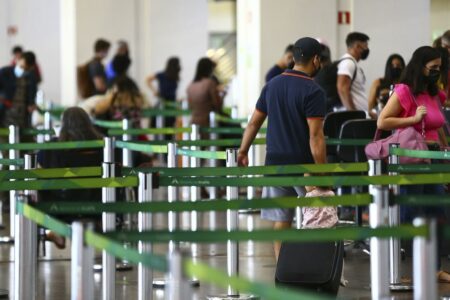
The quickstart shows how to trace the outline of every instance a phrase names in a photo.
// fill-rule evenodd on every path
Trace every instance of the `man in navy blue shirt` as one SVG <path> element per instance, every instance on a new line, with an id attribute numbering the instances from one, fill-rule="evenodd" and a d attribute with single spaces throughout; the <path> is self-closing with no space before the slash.
<path id="1" fill-rule="evenodd" d="M 293 60 L 293 47 L 295 47 L 291 44 L 287 46 L 283 55 L 278 61 L 266 74 L 265 81 L 268 82 L 273 78 L 283 73 L 285 69 L 289 68 L 290 69 L 292 68 Z"/>
<path id="2" fill-rule="evenodd" d="M 326 94 L 311 78 L 320 70 L 320 63 L 321 45 L 313 38 L 306 37 L 300 39 L 295 43 L 293 51 L 295 64 L 293 70 L 287 70 L 266 84 L 262 91 L 251 119 L 244 133 L 238 156 L 238 163 L 242 166 L 248 165 L 248 150 L 264 121 L 268 117 L 266 165 L 279 165 L 315 163 L 319 164 L 326 163 L 326 155 L 325 140 L 323 130 L 323 119 L 326 113 Z M 294 213 L 294 209 L 263 209 L 262 218 L 273 221 L 275 229 L 291 228 Z M 304 187 L 272 187 L 266 189 L 266 195 L 270 197 L 293 196 L 304 196 L 305 191 Z M 274 243 L 275 257 L 278 259 L 279 250 L 281 245 L 278 241 Z M 306 187 L 307 191 L 311 191 L 315 187 Z"/>

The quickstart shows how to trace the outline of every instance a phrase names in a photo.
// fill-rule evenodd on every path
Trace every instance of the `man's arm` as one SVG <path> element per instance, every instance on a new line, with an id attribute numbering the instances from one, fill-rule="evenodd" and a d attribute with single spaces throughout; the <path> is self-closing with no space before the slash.
<path id="1" fill-rule="evenodd" d="M 308 118 L 307 121 L 309 128 L 310 141 L 309 139 L 311 152 L 315 163 L 318 164 L 323 164 L 327 162 L 326 155 L 326 146 L 324 134 L 323 129 L 323 118 Z"/>
<path id="2" fill-rule="evenodd" d="M 95 76 L 93 79 L 94 85 L 96 90 L 100 92 L 105 92 L 107 88 L 106 83 L 104 77 L 100 76 Z"/>
<path id="3" fill-rule="evenodd" d="M 346 75 L 338 75 L 337 78 L 337 90 L 342 103 L 347 110 L 356 110 L 356 108 L 353 102 L 350 91 L 352 82 L 350 77 Z"/>
<path id="4" fill-rule="evenodd" d="M 241 145 L 238 152 L 238 164 L 241 166 L 248 166 L 248 152 L 250 147 L 258 132 L 265 120 L 267 115 L 264 113 L 256 109 L 253 114 L 250 121 L 247 126 L 244 132 L 242 140 Z"/>

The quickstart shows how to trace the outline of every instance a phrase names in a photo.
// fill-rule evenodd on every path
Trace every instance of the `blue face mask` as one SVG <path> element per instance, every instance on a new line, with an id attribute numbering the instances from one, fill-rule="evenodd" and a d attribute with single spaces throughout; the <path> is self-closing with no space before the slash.
<path id="1" fill-rule="evenodd" d="M 25 71 L 24 69 L 17 65 L 16 65 L 14 69 L 15 76 L 19 78 L 22 77 Z"/>

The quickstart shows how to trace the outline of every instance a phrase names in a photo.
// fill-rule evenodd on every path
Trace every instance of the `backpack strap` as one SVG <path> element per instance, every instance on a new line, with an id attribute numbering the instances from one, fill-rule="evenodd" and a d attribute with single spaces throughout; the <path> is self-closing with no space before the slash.
<path id="1" fill-rule="evenodd" d="M 337 67 L 342 61 L 343 61 L 348 59 L 353 61 L 355 65 L 355 69 L 352 77 L 351 84 L 353 83 L 356 78 L 358 66 L 355 60 L 351 57 L 345 57 L 339 60 L 338 61 Z"/>

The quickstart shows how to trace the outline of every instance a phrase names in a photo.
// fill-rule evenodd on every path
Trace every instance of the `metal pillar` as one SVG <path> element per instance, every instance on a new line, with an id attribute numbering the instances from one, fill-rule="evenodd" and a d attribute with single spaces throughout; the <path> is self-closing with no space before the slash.
<path id="1" fill-rule="evenodd" d="M 85 229 L 92 230 L 93 228 L 92 224 L 84 224 L 78 221 L 72 223 L 71 230 L 72 228 L 71 253 L 71 300 L 87 300 L 94 299 L 94 277 L 93 273 L 94 257 L 94 250 L 92 247 L 85 244 L 84 233 Z"/>
<path id="2" fill-rule="evenodd" d="M 370 238 L 370 245 L 371 253 L 370 258 L 371 264 L 371 289 L 372 299 L 384 299 L 389 297 L 389 262 L 388 258 L 389 248 L 389 240 L 378 238 Z M 389 191 L 387 186 L 373 185 L 369 185 L 369 191 L 373 198 L 373 203 L 369 205 L 370 221 L 370 227 L 375 228 L 387 225 L 389 216 Z M 382 165 L 380 160 L 369 160 L 369 176 L 381 175 L 381 169 Z"/>
<path id="3" fill-rule="evenodd" d="M 153 299 L 153 287 L 151 283 L 153 280 L 153 271 L 145 266 L 140 262 L 138 265 L 138 300 L 149 300 Z M 138 199 L 139 203 L 151 202 L 153 198 L 152 190 L 153 186 L 152 175 L 151 173 L 140 173 L 138 174 L 139 178 Z M 138 228 L 139 232 L 147 231 L 152 229 L 152 217 L 151 213 L 138 212 Z M 139 241 L 138 245 L 138 249 L 139 253 L 152 253 L 152 244 Z"/>
<path id="4" fill-rule="evenodd" d="M 20 300 L 33 300 L 36 298 L 37 260 L 37 225 L 22 214 L 15 214 L 15 233 L 14 256 L 15 260 L 14 267 L 14 291 L 15 299 Z M 14 202 L 16 199 L 24 203 L 28 203 L 36 200 L 36 192 L 27 190 L 22 194 L 17 194 L 15 199 L 10 199 Z M 29 155 L 25 155 L 25 169 L 31 169 L 35 168 L 35 161 L 34 156 Z"/>
<path id="5" fill-rule="evenodd" d="M 234 276 L 238 275 L 239 271 L 239 244 L 237 241 L 233 241 L 227 240 L 227 276 Z M 229 285 L 227 289 L 227 295 L 211 296 L 207 296 L 207 299 L 212 300 L 227 299 L 260 299 L 252 295 L 244 295 L 239 293 L 239 292 Z M 227 210 L 227 231 L 230 232 L 238 230 L 239 226 L 238 216 L 238 212 L 235 210 Z M 226 167 L 237 167 L 237 149 L 226 149 Z M 226 186 L 227 194 L 227 201 L 232 201 L 238 199 L 239 193 L 239 187 Z"/>
<path id="6" fill-rule="evenodd" d="M 416 237 L 413 241 L 413 270 L 414 292 L 414 300 L 424 300 L 422 299 L 433 300 L 438 299 L 437 285 L 436 280 L 437 267 L 436 265 L 438 257 L 437 256 L 437 229 L 436 220 L 427 220 L 422 218 L 418 218 L 413 221 L 414 226 L 418 226 L 429 225 L 429 237 Z"/>
<path id="7" fill-rule="evenodd" d="M 216 117 L 215 112 L 210 112 L 209 118 L 210 124 L 210 128 L 217 128 L 218 126 Z M 217 199 L 218 197 L 218 191 L 217 187 L 210 187 L 208 188 L 209 192 L 209 199 Z M 212 159 L 210 160 L 209 161 L 209 166 L 212 167 L 217 167 L 217 161 L 218 160 Z M 217 140 L 218 138 L 218 134 L 216 133 L 210 133 L 209 138 L 211 140 Z M 217 146 L 211 146 L 209 151 L 217 151 Z"/>
<path id="8" fill-rule="evenodd" d="M 115 300 L 115 257 L 102 250 L 102 300 Z M 103 168 L 103 178 L 108 178 L 115 177 L 114 154 L 114 139 L 110 137 L 106 137 L 104 140 L 104 161 L 102 166 Z M 115 213 L 102 213 L 102 224 L 103 232 L 111 231 L 115 231 Z M 102 190 L 102 202 L 107 203 L 116 202 L 115 188 L 108 188 L 104 187 Z"/>
<path id="9" fill-rule="evenodd" d="M 413 285 L 409 283 L 405 283 L 401 281 L 401 249 L 400 240 L 396 238 L 392 238 L 388 241 L 390 242 L 389 252 L 390 268 L 390 289 L 393 291 L 410 291 L 413 289 Z M 389 211 L 389 226 L 393 227 L 400 225 L 400 207 L 397 205 L 391 205 Z M 399 157 L 395 155 L 391 155 L 389 158 L 389 164 L 399 164 Z M 391 185 L 390 187 L 394 195 L 400 195 L 400 185 Z M 397 144 L 391 144 L 390 147 L 393 148 L 397 148 L 401 145 Z M 397 175 L 397 172 L 390 172 L 389 175 Z"/>
<path id="10" fill-rule="evenodd" d="M 14 217 L 16 213 L 16 204 L 15 199 L 17 192 L 13 190 L 12 189 L 9 193 L 10 197 L 10 235 L 11 239 L 14 239 L 15 230 L 15 226 Z M 19 129 L 16 125 L 13 125 L 9 126 L 9 144 L 16 144 L 20 143 L 19 136 Z M 9 149 L 9 159 L 18 159 L 20 156 L 19 150 L 15 150 L 11 149 L 10 151 Z M 18 168 L 17 166 L 11 165 L 10 164 L 9 169 L 10 170 L 17 170 Z"/>
<path id="11" fill-rule="evenodd" d="M 179 300 L 192 299 L 192 290 L 188 281 L 184 275 L 183 266 L 182 255 L 176 250 L 168 254 L 169 267 L 169 271 L 166 275 L 166 279 L 167 283 L 165 291 L 165 300 Z"/>
<path id="12" fill-rule="evenodd" d="M 123 167 L 133 167 L 133 151 L 124 147 L 122 150 L 122 163 Z M 134 187 L 126 187 L 125 190 L 125 197 L 127 202 L 134 202 L 135 200 Z M 128 213 L 129 214 L 124 214 L 124 228 L 131 230 L 132 228 L 132 215 Z M 122 129 L 127 130 L 132 128 L 132 124 L 131 120 L 127 119 L 122 119 Z M 122 135 L 122 141 L 132 141 L 132 135 L 126 133 Z"/>

